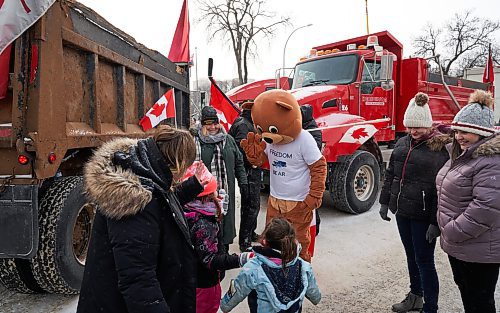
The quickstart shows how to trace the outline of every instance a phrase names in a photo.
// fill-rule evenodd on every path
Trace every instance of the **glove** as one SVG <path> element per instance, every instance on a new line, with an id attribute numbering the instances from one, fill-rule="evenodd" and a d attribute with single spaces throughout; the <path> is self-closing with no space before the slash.
<path id="1" fill-rule="evenodd" d="M 241 203 L 243 204 L 243 203 L 247 204 L 249 197 L 249 188 L 248 184 L 243 184 L 241 185 L 240 186 Z"/>
<path id="2" fill-rule="evenodd" d="M 261 140 L 261 136 L 250 131 L 247 135 L 247 139 L 241 139 L 240 145 L 245 153 L 249 162 L 253 165 L 257 166 L 261 166 L 262 161 L 261 158 L 264 151 L 266 147 L 266 143 Z"/>
<path id="3" fill-rule="evenodd" d="M 224 189 L 220 189 L 218 192 L 218 198 L 220 205 L 222 209 L 222 214 L 225 215 L 226 215 L 228 211 L 229 201 L 229 196 L 225 191 Z"/>
<path id="4" fill-rule="evenodd" d="M 426 233 L 426 240 L 430 243 L 434 240 L 439 236 L 440 236 L 440 230 L 438 226 L 431 224 L 430 224 Z"/>
<path id="5" fill-rule="evenodd" d="M 381 206 L 379 212 L 380 215 L 383 220 L 387 221 L 391 221 L 391 219 L 392 218 L 388 217 L 388 211 L 389 209 L 387 204 L 381 204 Z"/>
<path id="6" fill-rule="evenodd" d="M 239 263 L 240 267 L 243 267 L 250 259 L 254 257 L 254 252 L 242 252 L 239 256 Z"/>

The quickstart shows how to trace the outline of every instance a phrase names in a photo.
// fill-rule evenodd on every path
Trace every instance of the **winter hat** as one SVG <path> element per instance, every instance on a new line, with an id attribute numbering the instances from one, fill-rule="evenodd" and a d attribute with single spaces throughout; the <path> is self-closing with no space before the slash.
<path id="1" fill-rule="evenodd" d="M 407 108 L 404 115 L 403 125 L 406 127 L 423 127 L 427 128 L 431 127 L 433 123 L 432 116 L 428 103 L 429 99 L 428 95 L 424 93 L 420 92 L 415 95 L 414 99 L 411 99 Z"/>
<path id="2" fill-rule="evenodd" d="M 219 121 L 216 110 L 211 106 L 204 106 L 201 113 L 201 124 L 204 125 L 210 125 L 215 123 L 219 123 Z"/>
<path id="3" fill-rule="evenodd" d="M 452 122 L 451 127 L 454 130 L 460 130 L 466 132 L 473 133 L 481 136 L 488 137 L 497 131 L 494 128 L 494 113 L 491 108 L 493 104 L 493 99 L 491 93 L 481 90 L 477 90 L 469 97 L 469 104 L 462 108 L 457 114 Z"/>
<path id="4" fill-rule="evenodd" d="M 204 182 L 208 181 L 208 183 L 204 186 L 204 190 L 196 196 L 200 197 L 208 195 L 214 193 L 217 189 L 217 182 L 216 178 L 215 178 L 204 164 L 202 161 L 197 161 L 192 164 L 186 171 L 182 179 L 182 181 L 184 181 L 191 177 L 195 174 L 197 166 L 201 162 L 203 168 L 202 172 L 201 181 Z"/>

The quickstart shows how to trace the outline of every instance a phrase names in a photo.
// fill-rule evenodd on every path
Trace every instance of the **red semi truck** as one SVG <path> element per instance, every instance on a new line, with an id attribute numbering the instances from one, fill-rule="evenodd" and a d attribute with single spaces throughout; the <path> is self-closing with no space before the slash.
<path id="1" fill-rule="evenodd" d="M 435 123 L 449 123 L 462 106 L 466 104 L 469 96 L 475 89 L 493 89 L 489 85 L 433 73 L 429 70 L 428 61 L 423 58 L 403 58 L 403 45 L 387 31 L 377 33 L 314 47 L 309 56 L 301 59 L 294 68 L 292 78 L 283 77 L 254 82 L 237 87 L 226 94 L 234 101 L 238 102 L 254 98 L 263 91 L 278 87 L 289 89 L 301 105 L 310 104 L 313 108 L 313 114 L 319 127 L 323 127 L 323 153 L 329 165 L 327 186 L 336 208 L 348 212 L 357 214 L 369 210 L 376 199 L 383 171 L 385 167 L 379 144 L 391 143 L 404 134 L 403 115 L 410 100 L 418 92 L 425 92 L 430 96 L 429 104 Z M 379 123 L 369 122 L 375 120 Z"/>

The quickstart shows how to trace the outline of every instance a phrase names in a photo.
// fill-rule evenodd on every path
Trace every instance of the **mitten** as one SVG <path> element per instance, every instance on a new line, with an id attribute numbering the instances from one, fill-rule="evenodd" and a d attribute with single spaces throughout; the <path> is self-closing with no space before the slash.
<path id="1" fill-rule="evenodd" d="M 249 162 L 253 165 L 257 166 L 261 166 L 263 163 L 263 157 L 264 151 L 266 147 L 266 143 L 261 140 L 261 136 L 250 131 L 247 135 L 247 139 L 241 139 L 240 145 L 245 153 Z"/>
<path id="2" fill-rule="evenodd" d="M 437 238 L 440 234 L 440 230 L 438 226 L 431 224 L 430 224 L 426 233 L 426 240 L 430 243 Z"/>
<path id="3" fill-rule="evenodd" d="M 381 204 L 381 206 L 379 212 L 380 215 L 383 220 L 387 221 L 391 221 L 391 219 L 392 218 L 388 217 L 388 211 L 389 209 L 387 204 Z"/>
<path id="4" fill-rule="evenodd" d="M 222 214 L 225 215 L 226 215 L 228 211 L 229 201 L 229 196 L 224 189 L 220 189 L 218 192 L 218 198 L 220 205 L 222 209 Z"/>
<path id="5" fill-rule="evenodd" d="M 240 267 L 243 267 L 250 259 L 254 257 L 254 252 L 242 252 L 239 256 L 239 263 Z"/>

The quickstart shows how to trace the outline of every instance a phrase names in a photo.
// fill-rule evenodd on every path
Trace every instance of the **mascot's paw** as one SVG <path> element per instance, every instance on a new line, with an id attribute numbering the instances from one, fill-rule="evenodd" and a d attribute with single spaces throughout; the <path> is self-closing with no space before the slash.
<path id="1" fill-rule="evenodd" d="M 240 145 L 244 151 L 249 161 L 252 165 L 256 165 L 258 166 L 262 165 L 261 162 L 262 156 L 266 147 L 266 143 L 262 141 L 261 135 L 250 132 L 247 135 L 247 139 L 241 139 Z"/>

